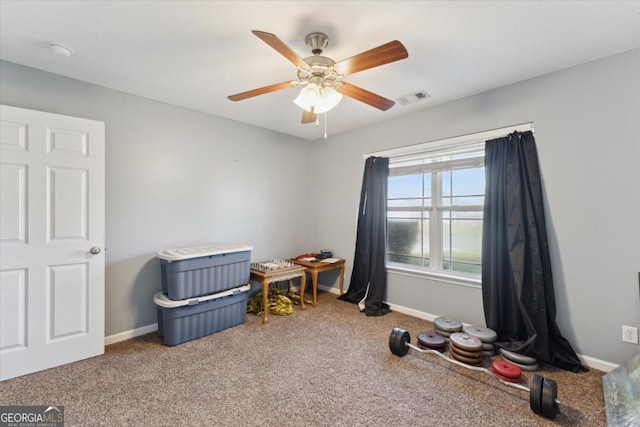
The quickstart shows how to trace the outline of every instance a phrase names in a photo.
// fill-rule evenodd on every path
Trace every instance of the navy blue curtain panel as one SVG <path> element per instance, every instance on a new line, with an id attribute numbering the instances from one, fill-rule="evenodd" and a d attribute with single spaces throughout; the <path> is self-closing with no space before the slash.
<path id="1" fill-rule="evenodd" d="M 358 217 L 356 244 L 353 269 L 348 291 L 338 299 L 357 304 L 365 298 L 364 311 L 367 316 L 380 316 L 386 314 L 390 311 L 389 306 L 383 302 L 386 295 L 387 276 L 386 271 L 386 228 L 387 194 L 389 167 L 389 159 L 381 157 L 370 157 L 366 160 L 362 186 Z"/>
<path id="2" fill-rule="evenodd" d="M 531 356 L 559 368 L 575 372 L 586 371 L 568 341 L 562 336 L 556 323 L 556 308 L 553 281 L 546 229 L 542 192 L 537 153 L 533 133 L 529 131 L 523 133 L 515 132 L 505 137 L 486 141 L 485 156 L 486 186 L 483 225 L 482 258 L 482 292 L 486 325 L 498 333 L 499 346 Z"/>

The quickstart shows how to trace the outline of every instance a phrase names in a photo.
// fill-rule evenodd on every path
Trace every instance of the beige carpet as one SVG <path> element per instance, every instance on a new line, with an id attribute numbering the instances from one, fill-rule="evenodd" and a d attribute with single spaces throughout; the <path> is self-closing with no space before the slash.
<path id="1" fill-rule="evenodd" d="M 284 317 L 270 316 L 270 324 L 262 326 L 259 316 L 249 314 L 245 324 L 174 347 L 167 347 L 153 334 L 108 346 L 105 355 L 0 383 L 0 405 L 64 405 L 66 426 L 423 426 L 533 426 L 562 425 L 605 426 L 606 422 L 600 371 L 577 374 L 546 367 L 537 373 L 557 381 L 561 413 L 551 422 L 530 411 L 528 393 L 501 384 L 484 373 L 471 371 L 437 358 L 412 351 L 402 358 L 392 355 L 388 347 L 389 334 L 395 325 L 409 330 L 414 343 L 418 332 L 432 329 L 431 323 L 395 312 L 382 317 L 368 317 L 358 312 L 355 305 L 337 300 L 334 294 L 320 293 L 319 306 Z M 521 383 L 528 386 L 528 373 Z"/>

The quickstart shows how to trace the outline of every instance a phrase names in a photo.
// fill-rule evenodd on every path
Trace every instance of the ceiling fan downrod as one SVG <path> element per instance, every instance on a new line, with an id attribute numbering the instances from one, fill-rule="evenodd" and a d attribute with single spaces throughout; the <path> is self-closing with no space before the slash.
<path id="1" fill-rule="evenodd" d="M 311 50 L 314 55 L 322 55 L 323 51 L 328 45 L 329 39 L 327 35 L 323 33 L 318 32 L 314 32 L 307 35 L 305 39 L 306 44 Z"/>

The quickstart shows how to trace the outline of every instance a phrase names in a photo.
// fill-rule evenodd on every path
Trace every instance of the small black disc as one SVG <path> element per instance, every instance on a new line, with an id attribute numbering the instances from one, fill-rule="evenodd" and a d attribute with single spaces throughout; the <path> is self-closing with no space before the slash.
<path id="1" fill-rule="evenodd" d="M 557 406 L 556 402 L 557 394 L 557 386 L 556 382 L 550 379 L 545 378 L 542 385 L 541 404 L 541 412 L 544 417 L 552 420 L 555 419 L 557 411 Z"/>
<path id="2" fill-rule="evenodd" d="M 530 389 L 530 406 L 534 413 L 539 414 L 541 413 L 541 401 L 542 391 L 543 377 L 539 375 L 534 373 L 531 378 Z"/>

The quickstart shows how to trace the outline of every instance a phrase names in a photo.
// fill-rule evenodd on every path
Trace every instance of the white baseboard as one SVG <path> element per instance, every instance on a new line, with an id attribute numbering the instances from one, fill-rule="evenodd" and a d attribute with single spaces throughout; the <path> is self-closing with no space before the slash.
<path id="1" fill-rule="evenodd" d="M 158 327 L 157 323 L 111 335 L 105 338 L 105 345 L 108 345 L 157 331 Z M 618 367 L 620 365 L 588 356 L 578 354 L 580 361 L 587 367 L 605 372 L 609 372 Z M 390 308 L 395 311 L 432 322 L 438 316 L 433 314 L 409 308 L 395 304 L 389 304 Z M 338 295 L 340 290 L 334 287 L 318 284 L 320 290 Z M 291 288 L 297 290 L 300 288 L 295 286 Z"/>
<path id="2" fill-rule="evenodd" d="M 609 372 L 618 367 L 620 365 L 588 356 L 579 354 L 577 354 L 582 364 L 590 368 L 606 372 Z M 392 311 L 395 311 L 432 322 L 436 318 L 440 316 L 429 313 L 409 308 L 396 304 L 388 303 Z M 318 288 L 331 293 L 339 294 L 339 289 L 322 285 L 318 285 Z"/>
<path id="3" fill-rule="evenodd" d="M 153 324 L 115 334 L 105 337 L 105 346 L 107 345 L 114 344 L 118 342 L 134 338 L 143 335 L 157 331 L 158 327 L 157 323 Z"/>
<path id="4" fill-rule="evenodd" d="M 598 359 L 588 356 L 577 354 L 582 364 L 590 368 L 595 369 L 606 372 L 609 372 L 618 367 L 619 365 L 614 363 Z"/>

